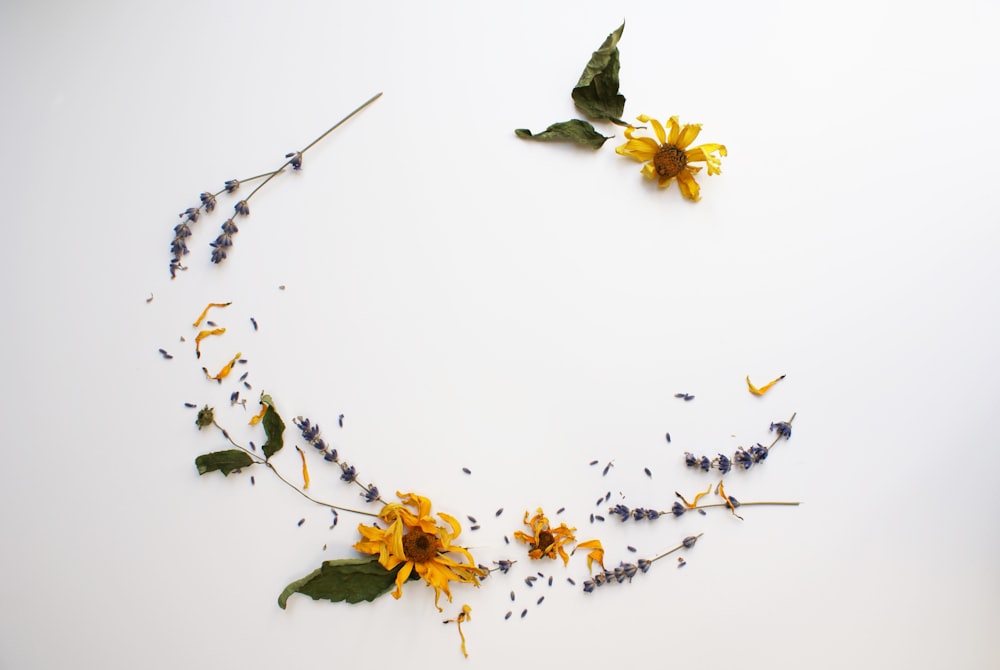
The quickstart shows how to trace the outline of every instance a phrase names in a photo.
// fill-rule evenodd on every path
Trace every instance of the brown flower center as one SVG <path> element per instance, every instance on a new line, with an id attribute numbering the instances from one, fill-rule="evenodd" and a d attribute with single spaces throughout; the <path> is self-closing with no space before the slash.
<path id="1" fill-rule="evenodd" d="M 687 160 L 685 152 L 675 146 L 668 144 L 661 146 L 653 158 L 653 163 L 657 173 L 662 177 L 672 178 L 677 176 L 686 166 Z"/>
<path id="2" fill-rule="evenodd" d="M 413 528 L 403 536 L 403 544 L 404 554 L 408 560 L 418 563 L 423 563 L 433 560 L 437 555 L 440 544 L 436 536 L 424 532 L 418 528 Z"/>
<path id="3" fill-rule="evenodd" d="M 538 536 L 538 543 L 537 548 L 545 551 L 552 547 L 555 542 L 555 538 L 551 532 L 547 530 L 542 530 Z"/>

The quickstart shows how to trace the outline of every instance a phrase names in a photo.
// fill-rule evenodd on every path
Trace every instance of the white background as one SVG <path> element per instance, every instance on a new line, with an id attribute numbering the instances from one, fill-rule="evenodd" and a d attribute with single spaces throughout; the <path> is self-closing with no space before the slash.
<path id="1" fill-rule="evenodd" d="M 861 2 L 575 3 L 130 3 L 6 2 L 0 12 L 3 229 L 3 459 L 0 471 L 0 668 L 360 667 L 364 664 L 485 668 L 532 664 L 749 668 L 994 668 L 1000 656 L 1000 530 L 996 518 L 998 347 L 996 169 L 996 4 L 868 1 Z M 183 402 L 209 403 L 239 440 L 263 438 L 227 400 L 238 382 L 206 382 L 200 366 L 219 367 L 238 350 L 248 359 L 251 404 L 266 389 L 290 426 L 278 467 L 297 480 L 294 415 L 317 421 L 367 483 L 430 496 L 437 510 L 478 517 L 482 530 L 461 535 L 479 562 L 519 558 L 509 576 L 494 575 L 478 590 L 459 584 L 443 615 L 433 609 L 432 590 L 410 583 L 401 598 L 350 607 L 294 596 L 284 612 L 274 602 L 282 587 L 331 558 L 352 556 L 358 518 L 343 514 L 340 523 L 263 472 L 197 477 L 193 457 L 225 446 L 218 433 L 198 432 Z M 621 79 L 628 119 L 643 114 L 705 124 L 700 140 L 729 146 L 721 177 L 701 177 L 703 202 L 693 204 L 640 178 L 639 165 L 614 154 L 622 130 L 599 151 L 521 141 L 512 132 L 578 116 L 568 96 L 590 54 L 624 18 Z M 802 500 L 800 508 L 745 508 L 742 523 L 723 511 L 634 524 L 588 522 L 598 497 L 664 509 L 716 480 L 683 468 L 684 450 L 712 455 L 768 439 L 768 424 L 796 412 L 793 437 L 758 468 L 726 478 L 728 491 L 742 500 Z M 307 153 L 302 173 L 283 175 L 254 197 L 228 262 L 212 266 L 208 247 L 233 200 L 194 226 L 187 273 L 168 279 L 170 231 L 201 191 L 272 168 L 378 90 L 385 96 Z M 680 571 L 671 555 L 631 582 L 583 595 L 584 561 L 534 563 L 504 541 L 538 505 L 606 545 L 608 565 L 667 550 L 686 535 L 705 532 Z M 209 300 L 234 302 L 209 316 L 230 329 L 194 359 L 191 322 Z M 311 451 L 314 496 L 348 505 L 362 504 Z M 446 618 L 472 605 L 467 662 Z M 746 393 L 745 374 L 761 383 L 784 372 L 788 377 L 761 399 Z M 553 587 L 522 582 L 537 570 L 556 578 Z"/>

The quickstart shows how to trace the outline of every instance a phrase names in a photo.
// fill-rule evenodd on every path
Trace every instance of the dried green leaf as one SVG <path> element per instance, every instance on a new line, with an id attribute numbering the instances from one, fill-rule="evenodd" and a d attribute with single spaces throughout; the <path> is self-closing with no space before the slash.
<path id="1" fill-rule="evenodd" d="M 279 608 L 285 609 L 288 598 L 295 593 L 301 593 L 316 600 L 324 599 L 336 602 L 344 601 L 351 603 L 371 601 L 389 591 L 394 585 L 397 574 L 402 564 L 391 570 L 386 570 L 375 557 L 355 559 L 342 559 L 323 562 L 320 568 L 303 578 L 290 583 L 278 597 Z"/>
<path id="2" fill-rule="evenodd" d="M 266 459 L 268 459 L 283 447 L 283 433 L 285 429 L 285 424 L 276 411 L 273 404 L 269 404 L 267 411 L 262 420 L 267 440 L 261 447 Z"/>
<path id="3" fill-rule="evenodd" d="M 227 450 L 200 455 L 194 460 L 200 475 L 215 471 L 220 471 L 226 476 L 232 472 L 251 465 L 255 462 L 246 452 L 236 449 Z"/>
<path id="4" fill-rule="evenodd" d="M 607 139 L 612 139 L 599 134 L 590 123 L 579 119 L 574 119 L 569 121 L 552 124 L 546 130 L 533 135 L 529 129 L 516 129 L 515 134 L 520 138 L 546 142 L 550 141 L 561 142 L 574 142 L 579 145 L 584 145 L 596 150 L 600 148 Z"/>
<path id="5" fill-rule="evenodd" d="M 620 58 L 617 46 L 624 29 L 624 24 L 609 35 L 599 49 L 593 53 L 578 82 L 572 93 L 572 97 L 577 107 L 592 119 L 606 119 L 624 125 L 622 119 L 626 98 L 619 93 L 619 80 Z"/>

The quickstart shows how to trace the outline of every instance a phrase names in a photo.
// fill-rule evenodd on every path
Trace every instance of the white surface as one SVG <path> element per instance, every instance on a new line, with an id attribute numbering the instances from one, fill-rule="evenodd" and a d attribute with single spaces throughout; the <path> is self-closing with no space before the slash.
<path id="1" fill-rule="evenodd" d="M 994 158 L 1000 145 L 994 94 L 996 5 L 967 2 L 716 3 L 551 3 L 297 3 L 285 5 L 7 2 L 0 13 L 5 264 L 2 415 L 7 433 L 0 479 L 0 532 L 4 536 L 0 668 L 313 667 L 316 663 L 504 667 L 533 662 L 735 668 L 996 668 L 1000 617 L 1000 534 L 995 516 L 998 285 Z M 438 510 L 479 517 L 484 529 L 462 534 L 481 562 L 520 557 L 516 570 L 475 590 L 457 586 L 448 617 L 470 602 L 468 662 L 422 585 L 356 608 L 293 597 L 286 612 L 274 604 L 282 587 L 329 558 L 350 555 L 356 518 L 328 530 L 329 516 L 264 475 L 198 478 L 192 459 L 222 445 L 219 436 L 197 431 L 183 402 L 212 403 L 232 432 L 257 440 L 226 400 L 236 385 L 205 382 L 191 351 L 191 321 L 208 301 L 234 301 L 212 317 L 231 332 L 205 344 L 205 365 L 220 365 L 238 349 L 248 358 L 249 381 L 272 394 L 287 420 L 300 413 L 317 420 L 366 481 L 430 496 Z M 621 132 L 599 152 L 522 142 L 512 132 L 577 116 L 568 95 L 590 53 L 625 16 L 621 79 L 627 113 L 704 123 L 702 140 L 729 146 L 721 177 L 701 178 L 703 201 L 694 205 L 642 182 L 636 164 L 614 154 Z M 794 434 L 758 469 L 729 477 L 727 488 L 741 500 L 798 499 L 800 509 L 747 508 L 742 524 L 722 512 L 640 525 L 588 524 L 595 499 L 610 489 L 628 504 L 669 507 L 675 489 L 689 496 L 711 481 L 682 467 L 683 450 L 712 454 L 765 438 L 769 422 L 798 411 Z M 705 532 L 682 571 L 665 561 L 634 582 L 585 595 L 564 582 L 585 575 L 584 563 L 531 565 L 501 539 L 539 504 L 607 545 L 609 564 L 668 549 L 689 533 Z M 196 225 L 188 271 L 171 283 L 167 272 L 170 229 L 199 192 L 273 167 L 377 90 L 383 98 L 306 155 L 305 168 L 256 195 L 227 265 L 211 266 L 207 248 L 223 218 L 218 213 Z M 316 495 L 353 504 L 352 492 L 313 461 Z M 789 375 L 764 398 L 750 397 L 741 380 Z M 522 580 L 537 569 L 557 577 L 554 587 L 527 589 Z M 288 448 L 279 462 L 294 477 L 298 457 Z M 591 459 L 617 463 L 605 479 Z"/>

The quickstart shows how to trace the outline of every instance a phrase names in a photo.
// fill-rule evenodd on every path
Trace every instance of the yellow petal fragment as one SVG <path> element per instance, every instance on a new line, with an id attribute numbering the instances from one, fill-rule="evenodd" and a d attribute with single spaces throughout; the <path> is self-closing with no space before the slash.
<path id="1" fill-rule="evenodd" d="M 722 497 L 733 515 L 742 520 L 742 517 L 736 513 L 735 505 L 729 495 L 725 491 L 723 483 L 721 479 L 716 488 L 716 493 Z"/>
<path id="2" fill-rule="evenodd" d="M 253 426 L 258 424 L 264 417 L 267 412 L 269 406 L 268 403 L 262 400 L 261 403 L 262 406 L 260 412 L 252 417 L 249 422 L 249 425 Z"/>
<path id="3" fill-rule="evenodd" d="M 588 571 L 592 572 L 592 566 L 595 561 L 604 569 L 603 556 L 604 558 L 604 549 L 599 539 L 594 539 L 579 543 L 574 549 L 573 554 L 576 550 L 583 549 L 591 549 L 587 556 Z"/>
<path id="4" fill-rule="evenodd" d="M 195 338 L 196 348 L 196 357 L 200 359 L 200 342 L 207 337 L 211 336 L 224 334 L 227 330 L 223 327 L 210 330 L 204 330 L 199 332 Z"/>
<path id="5" fill-rule="evenodd" d="M 779 381 L 785 378 L 786 375 L 782 375 L 759 388 L 752 383 L 748 375 L 747 374 L 746 380 L 750 393 L 759 396 L 763 395 L 768 391 Z"/>
<path id="6" fill-rule="evenodd" d="M 197 328 L 205 318 L 209 310 L 213 307 L 226 307 L 232 304 L 230 301 L 226 303 L 209 303 L 199 316 L 196 321 L 192 325 Z"/>
<path id="7" fill-rule="evenodd" d="M 468 658 L 468 654 L 466 650 L 466 640 L 463 632 L 461 626 L 463 622 L 471 620 L 471 608 L 468 604 L 464 604 L 461 611 L 455 619 L 445 620 L 444 623 L 456 623 L 461 639 L 461 649 L 465 658 Z"/>
<path id="8" fill-rule="evenodd" d="M 700 187 L 689 169 L 685 167 L 677 176 L 678 185 L 684 197 L 692 201 L 696 202 L 700 200 Z"/>
<path id="9" fill-rule="evenodd" d="M 203 367 L 203 369 L 208 379 L 219 381 L 221 383 L 222 379 L 229 375 L 233 367 L 242 354 L 239 352 L 219 371 L 219 373 L 213 376 L 209 374 L 207 369 Z"/>
<path id="10" fill-rule="evenodd" d="M 305 454 L 297 445 L 296 449 L 300 455 L 302 462 L 302 473 L 304 482 L 303 489 L 308 489 L 310 481 L 307 465 Z"/>
<path id="11" fill-rule="evenodd" d="M 681 499 L 687 509 L 695 509 L 700 499 L 711 492 L 713 486 L 709 485 L 705 491 L 696 494 L 693 503 L 689 503 L 681 494 L 675 491 L 675 495 Z"/>

